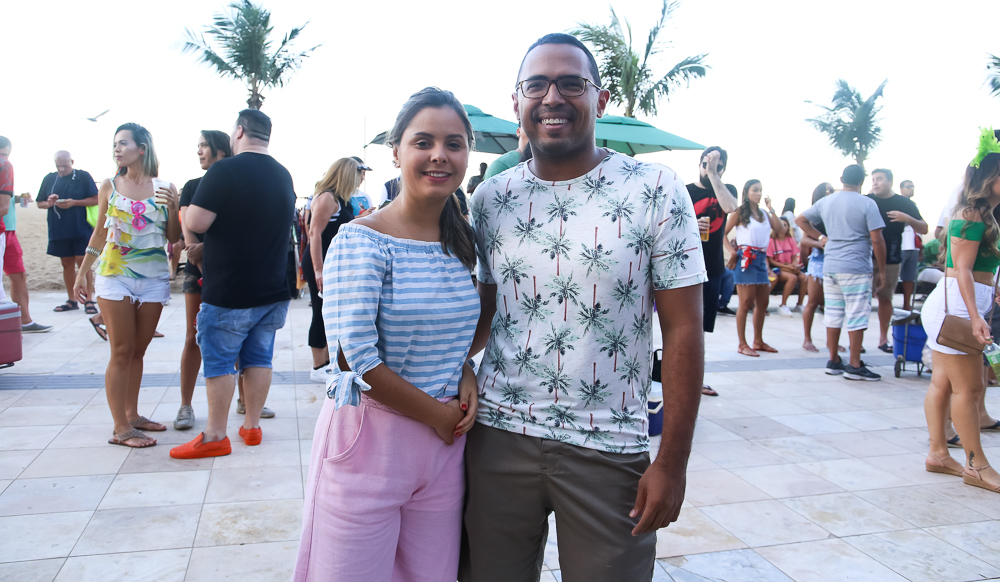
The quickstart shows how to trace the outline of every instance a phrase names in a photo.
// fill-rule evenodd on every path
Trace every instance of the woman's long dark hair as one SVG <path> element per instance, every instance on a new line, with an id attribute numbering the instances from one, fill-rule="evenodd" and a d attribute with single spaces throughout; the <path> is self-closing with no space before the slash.
<path id="1" fill-rule="evenodd" d="M 742 200 L 741 204 L 737 210 L 737 224 L 741 226 L 745 226 L 749 223 L 752 212 L 751 207 L 751 202 L 749 198 L 749 192 L 751 187 L 757 184 L 761 184 L 760 180 L 752 179 L 746 182 L 743 188 L 742 195 Z"/>
<path id="2" fill-rule="evenodd" d="M 783 215 L 787 212 L 794 212 L 796 202 L 794 198 L 787 198 L 785 202 L 781 213 L 779 213 Z"/>
<path id="3" fill-rule="evenodd" d="M 811 202 L 814 206 L 817 202 L 828 194 L 828 190 L 832 190 L 833 188 L 831 184 L 825 182 L 818 185 L 814 190 L 812 194 Z"/>
<path id="4" fill-rule="evenodd" d="M 427 87 L 412 95 L 403 106 L 386 138 L 385 143 L 390 146 L 398 146 L 405 131 L 416 115 L 425 108 L 438 108 L 449 107 L 459 116 L 466 130 L 470 151 L 474 143 L 474 132 L 465 110 L 461 103 L 451 92 L 434 87 Z M 442 211 L 439 224 L 441 235 L 442 250 L 447 254 L 456 256 L 468 269 L 473 270 L 476 261 L 475 240 L 474 232 L 468 221 L 462 216 L 457 196 L 453 193 Z"/>

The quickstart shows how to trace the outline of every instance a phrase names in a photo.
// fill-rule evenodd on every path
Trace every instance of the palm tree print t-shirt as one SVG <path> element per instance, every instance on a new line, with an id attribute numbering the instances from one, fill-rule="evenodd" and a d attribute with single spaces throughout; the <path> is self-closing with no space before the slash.
<path id="1" fill-rule="evenodd" d="M 479 375 L 480 399 L 478 421 L 505 430 L 611 452 L 636 453 L 648 451 L 646 400 L 650 381 L 651 326 L 653 291 L 692 286 L 707 280 L 701 242 L 690 196 L 676 173 L 665 166 L 644 163 L 610 150 L 608 156 L 588 174 L 570 181 L 545 182 L 532 175 L 526 162 L 484 181 L 476 190 L 472 207 L 479 257 L 478 279 L 497 286 L 497 308 Z M 665 304 L 664 309 L 686 308 Z"/>

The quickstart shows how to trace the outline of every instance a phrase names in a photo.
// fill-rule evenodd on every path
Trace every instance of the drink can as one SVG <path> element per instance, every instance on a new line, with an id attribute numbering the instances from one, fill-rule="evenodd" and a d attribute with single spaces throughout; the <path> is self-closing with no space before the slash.
<path id="1" fill-rule="evenodd" d="M 20 204 L 22 208 L 27 208 L 28 206 L 28 198 L 24 196 L 20 197 Z"/>

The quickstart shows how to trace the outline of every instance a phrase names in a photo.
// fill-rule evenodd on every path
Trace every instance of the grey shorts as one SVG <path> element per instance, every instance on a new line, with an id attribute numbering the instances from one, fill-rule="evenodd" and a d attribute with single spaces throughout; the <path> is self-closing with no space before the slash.
<path id="1" fill-rule="evenodd" d="M 878 294 L 879 299 L 891 301 L 896 289 L 899 280 L 900 270 L 900 264 L 895 264 L 889 265 L 888 263 L 885 267 L 885 271 L 884 284 L 881 290 Z"/>
<path id="2" fill-rule="evenodd" d="M 548 515 L 555 511 L 562 580 L 575 582 L 648 581 L 652 579 L 656 549 L 656 534 L 648 533 L 633 537 L 631 531 L 639 521 L 628 517 L 635 502 L 639 480 L 649 465 L 649 453 L 616 454 L 510 432 L 477 423 L 468 434 L 466 448 L 467 495 L 464 522 L 467 543 L 463 543 L 459 572 L 460 582 L 536 582 L 540 576 L 548 532 Z"/>
<path id="3" fill-rule="evenodd" d="M 902 260 L 900 264 L 899 279 L 904 282 L 915 282 L 917 277 L 917 270 L 920 250 L 905 250 L 901 252 Z"/>

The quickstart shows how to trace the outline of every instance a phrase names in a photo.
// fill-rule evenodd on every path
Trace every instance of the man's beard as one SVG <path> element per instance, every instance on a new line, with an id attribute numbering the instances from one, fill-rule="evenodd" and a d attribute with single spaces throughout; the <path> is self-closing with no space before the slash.
<path id="1" fill-rule="evenodd" d="M 706 175 L 701 175 L 699 179 L 700 182 L 704 189 L 712 189 L 712 184 L 708 176 Z"/>

